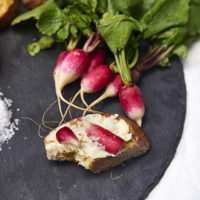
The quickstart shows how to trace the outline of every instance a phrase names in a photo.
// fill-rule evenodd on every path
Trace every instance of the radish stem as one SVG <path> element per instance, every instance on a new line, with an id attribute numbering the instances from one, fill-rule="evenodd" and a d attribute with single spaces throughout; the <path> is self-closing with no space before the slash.
<path id="1" fill-rule="evenodd" d="M 116 55 L 115 53 L 115 59 L 120 75 L 124 84 L 127 85 L 127 84 L 131 83 L 132 79 L 131 80 L 131 75 L 130 70 L 127 64 L 125 55 L 125 51 L 123 48 L 122 50 L 118 51 Z"/>
<path id="2" fill-rule="evenodd" d="M 86 53 L 88 47 L 92 41 L 95 35 L 95 32 L 92 32 L 90 35 L 83 48 L 83 49 Z"/>
<path id="3" fill-rule="evenodd" d="M 169 53 L 171 52 L 171 51 L 174 47 L 174 45 L 173 45 L 168 48 L 167 49 L 167 50 L 152 61 L 149 63 L 148 63 L 141 68 L 141 71 L 145 71 L 149 69 L 156 64 Z"/>
<path id="4" fill-rule="evenodd" d="M 72 37 L 71 38 L 67 46 L 67 50 L 70 51 L 76 48 L 77 45 L 80 40 L 81 36 L 80 34 L 76 39 Z"/>
<path id="5" fill-rule="evenodd" d="M 143 60 L 139 61 L 138 65 L 141 66 L 148 62 L 155 57 L 162 51 L 163 47 L 162 47 L 158 48 L 158 49 L 153 51 L 146 59 L 141 59 Z"/>
<path id="6" fill-rule="evenodd" d="M 84 46 L 83 49 L 86 53 L 90 53 L 91 52 L 97 47 L 100 42 L 101 35 L 99 34 L 101 33 L 97 33 L 97 35 L 95 38 L 95 32 L 92 32 L 89 37 Z"/>
<path id="7" fill-rule="evenodd" d="M 139 51 L 140 50 L 136 49 L 133 61 L 131 63 L 129 66 L 130 70 L 131 69 L 134 67 L 138 60 L 139 55 Z"/>

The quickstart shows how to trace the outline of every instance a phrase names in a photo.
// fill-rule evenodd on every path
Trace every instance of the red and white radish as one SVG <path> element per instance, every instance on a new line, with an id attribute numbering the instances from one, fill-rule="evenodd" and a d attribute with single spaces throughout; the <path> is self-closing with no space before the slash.
<path id="1" fill-rule="evenodd" d="M 88 107 L 88 105 L 84 98 L 84 93 L 92 93 L 96 92 L 104 87 L 111 81 L 112 77 L 112 72 L 109 67 L 110 66 L 105 65 L 101 65 L 97 67 L 94 70 L 89 73 L 82 79 L 81 84 L 81 89 L 76 93 L 71 102 L 72 105 L 73 103 L 79 94 L 80 94 L 82 100 L 84 104 Z M 65 113 L 62 119 L 61 124 L 64 119 L 70 108 L 70 104 L 67 108 Z M 90 111 L 92 111 L 91 108 Z"/>
<path id="2" fill-rule="evenodd" d="M 92 123 L 88 123 L 86 127 L 86 132 L 88 137 L 91 138 L 92 141 L 96 143 L 97 141 L 101 146 L 105 147 L 105 151 L 106 151 L 112 154 L 116 155 L 120 150 L 123 146 L 125 142 L 123 139 L 109 131 L 110 130 L 105 129 L 102 127 L 98 125 Z"/>
<path id="3" fill-rule="evenodd" d="M 97 99 L 90 104 L 84 112 L 83 115 L 85 115 L 87 111 L 91 109 L 94 106 L 105 99 L 110 97 L 114 97 L 118 96 L 120 90 L 123 85 L 124 85 L 121 78 L 119 74 L 117 74 L 108 85 L 106 88 L 104 93 Z M 136 83 L 139 79 L 140 73 L 138 69 L 133 69 L 131 72 L 133 83 Z"/>
<path id="4" fill-rule="evenodd" d="M 55 83 L 56 92 L 58 100 L 59 108 L 61 115 L 62 116 L 63 116 L 61 106 L 60 99 L 61 99 L 66 103 L 71 105 L 77 108 L 78 109 L 85 110 L 82 108 L 71 104 L 71 103 L 64 99 L 64 97 L 62 95 L 62 89 L 68 84 L 76 80 L 87 70 L 88 62 L 88 56 L 83 50 L 79 49 L 77 49 L 70 51 L 62 52 L 59 57 L 53 74 Z"/>
<path id="5" fill-rule="evenodd" d="M 123 108 L 128 117 L 133 120 L 136 121 L 139 126 L 141 126 L 142 122 L 142 120 L 145 110 L 144 103 L 141 91 L 139 87 L 133 84 L 129 84 L 121 88 L 120 92 L 119 93 L 119 98 Z"/>
<path id="6" fill-rule="evenodd" d="M 110 66 L 105 65 L 101 65 L 97 67 L 94 70 L 89 73 L 82 79 L 81 84 L 81 92 L 86 93 L 93 93 L 103 88 L 104 87 L 111 81 L 112 77 L 112 72 L 109 67 Z"/>
<path id="7" fill-rule="evenodd" d="M 89 58 L 88 69 L 86 73 L 88 73 L 92 71 L 97 67 L 101 65 L 105 64 L 105 57 L 106 59 L 105 51 L 102 49 L 98 49 L 89 54 Z"/>
<path id="8" fill-rule="evenodd" d="M 64 143 L 73 143 L 78 141 L 77 137 L 75 135 L 71 129 L 67 127 L 62 127 L 64 128 L 59 129 L 56 134 L 56 137 L 59 143 L 63 144 Z"/>
<path id="9" fill-rule="evenodd" d="M 108 66 L 106 65 L 101 65 L 99 66 L 89 73 L 82 79 L 81 84 L 81 88 L 80 92 L 81 98 L 84 104 L 88 107 L 88 105 L 84 99 L 84 93 L 92 93 L 96 92 L 104 87 L 111 81 L 112 77 L 112 72 Z"/>
<path id="10" fill-rule="evenodd" d="M 115 75 L 111 82 L 108 84 L 106 88 L 104 93 L 97 99 L 90 104 L 83 113 L 83 117 L 85 115 L 87 111 L 91 109 L 92 107 L 105 99 L 109 97 L 114 97 L 118 95 L 119 93 L 120 88 L 124 85 L 121 78 L 119 74 L 118 74 L 116 75 Z"/>

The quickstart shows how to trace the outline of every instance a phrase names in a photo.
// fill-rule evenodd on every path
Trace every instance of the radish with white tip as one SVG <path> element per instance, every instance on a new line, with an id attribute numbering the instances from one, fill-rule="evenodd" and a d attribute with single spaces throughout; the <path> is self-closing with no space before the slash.
<path id="1" fill-rule="evenodd" d="M 145 110 L 144 103 L 141 91 L 139 87 L 133 84 L 129 84 L 121 88 L 121 89 L 119 93 L 119 98 L 122 106 L 125 112 L 129 118 L 135 121 L 140 127 L 142 124 L 142 120 Z"/>
<path id="2" fill-rule="evenodd" d="M 56 93 L 58 100 L 59 108 L 61 116 L 63 117 L 61 106 L 60 99 L 66 103 L 71 105 L 78 109 L 80 109 L 85 110 L 79 106 L 73 105 L 65 99 L 62 95 L 62 90 L 65 86 L 78 79 L 87 69 L 88 59 L 88 55 L 81 49 L 75 49 L 75 50 L 63 52 L 59 55 L 58 61 L 54 70 L 53 74 L 55 83 Z"/>

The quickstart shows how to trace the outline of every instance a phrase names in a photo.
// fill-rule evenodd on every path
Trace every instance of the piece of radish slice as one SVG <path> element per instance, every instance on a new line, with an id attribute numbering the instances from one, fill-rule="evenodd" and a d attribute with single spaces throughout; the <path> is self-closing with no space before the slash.
<path id="1" fill-rule="evenodd" d="M 77 138 L 71 129 L 67 127 L 62 127 L 64 128 L 59 129 L 56 134 L 56 139 L 57 137 L 58 142 L 62 144 L 66 142 L 69 143 L 77 142 L 78 140 Z"/>
<path id="2" fill-rule="evenodd" d="M 106 151 L 112 154 L 116 155 L 120 150 L 123 146 L 125 142 L 123 139 L 109 131 L 110 130 L 105 129 L 102 127 L 98 125 L 92 123 L 88 123 L 86 127 L 87 136 L 92 139 L 92 141 L 96 143 L 97 142 L 104 147 L 105 147 L 105 151 Z"/>

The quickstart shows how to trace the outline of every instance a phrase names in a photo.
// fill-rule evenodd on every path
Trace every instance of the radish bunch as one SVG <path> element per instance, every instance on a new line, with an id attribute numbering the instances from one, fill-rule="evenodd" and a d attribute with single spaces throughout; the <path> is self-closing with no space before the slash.
<path id="1" fill-rule="evenodd" d="M 63 122 L 71 106 L 75 108 L 83 111 L 83 116 L 88 112 L 95 112 L 92 107 L 106 98 L 119 96 L 120 101 L 123 108 L 128 117 L 136 122 L 141 125 L 143 114 L 144 116 L 144 105 L 141 92 L 139 88 L 131 83 L 137 83 L 140 75 L 140 71 L 136 68 L 134 68 L 130 71 L 127 67 L 126 73 L 120 71 L 120 73 L 113 76 L 113 73 L 109 66 L 105 65 L 105 51 L 102 49 L 95 49 L 100 42 L 101 36 L 98 32 L 96 35 L 93 31 L 82 49 L 76 49 L 69 51 L 65 51 L 60 54 L 53 73 L 55 84 L 55 88 L 58 101 L 59 110 L 61 115 L 61 119 L 60 124 Z M 62 94 L 62 91 L 65 86 L 77 80 L 78 78 L 82 78 L 80 86 L 80 90 L 75 94 L 71 101 L 71 102 L 65 99 Z M 84 94 L 87 93 L 89 94 L 94 93 L 100 90 L 106 86 L 105 92 L 97 99 L 89 105 L 84 98 Z M 81 107 L 74 104 L 74 102 L 79 95 L 86 108 Z M 68 106 L 64 114 L 63 113 L 61 104 L 61 100 L 68 105 Z M 122 65 L 127 63 L 123 60 L 125 57 L 125 53 L 126 52 L 122 51 L 122 58 L 118 60 L 120 65 L 120 60 Z M 129 70 L 131 76 L 130 78 L 127 74 Z"/>
<path id="2" fill-rule="evenodd" d="M 135 85 L 131 84 L 125 85 L 122 80 L 120 74 L 117 74 L 113 77 L 111 69 L 107 65 L 103 65 L 105 62 L 105 53 L 101 48 L 95 51 L 88 55 L 84 50 L 80 49 L 74 49 L 76 50 L 62 52 L 59 56 L 56 66 L 54 70 L 54 76 L 56 92 L 58 99 L 59 108 L 61 115 L 62 119 L 60 123 L 62 123 L 70 108 L 72 106 L 83 111 L 83 115 L 85 115 L 87 111 L 96 111 L 91 110 L 92 107 L 106 98 L 119 96 L 120 101 L 123 108 L 125 112 L 129 118 L 135 121 L 141 126 L 142 118 L 144 114 L 144 105 L 141 92 L 139 88 Z M 80 89 L 74 96 L 71 102 L 67 101 L 62 95 L 62 89 L 67 85 L 81 77 L 83 75 L 81 82 Z M 94 93 L 98 91 L 104 87 L 106 87 L 105 92 L 97 99 L 89 105 L 87 103 L 84 98 L 84 93 Z M 133 83 L 136 83 L 138 80 L 140 75 L 140 71 L 136 68 L 131 71 Z M 83 108 L 73 104 L 75 100 L 79 95 L 87 108 Z M 61 103 L 60 99 L 68 105 L 68 106 L 64 114 L 62 112 Z"/>

